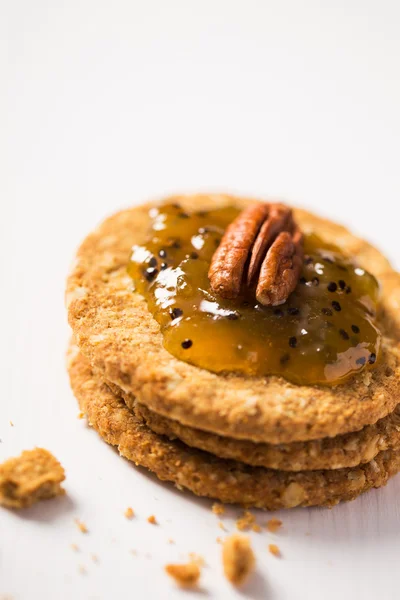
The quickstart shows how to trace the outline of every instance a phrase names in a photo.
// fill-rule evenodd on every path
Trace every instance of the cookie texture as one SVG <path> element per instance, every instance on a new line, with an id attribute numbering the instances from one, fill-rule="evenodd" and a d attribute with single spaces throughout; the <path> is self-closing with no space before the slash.
<path id="1" fill-rule="evenodd" d="M 128 407 L 156 433 L 167 437 L 172 440 L 177 438 L 189 446 L 203 450 L 220 457 L 239 461 L 250 465 L 291 471 L 327 469 L 336 469 L 355 466 L 370 461 L 380 452 L 387 449 L 400 450 L 400 406 L 396 407 L 394 412 L 380 420 L 376 424 L 364 427 L 361 431 L 329 438 L 285 444 L 275 444 L 260 443 L 224 437 L 183 425 L 177 421 L 163 417 L 152 411 L 142 404 L 136 403 L 131 396 L 122 394 L 118 387 L 111 384 L 111 388 L 114 393 L 123 397 Z"/>
<path id="2" fill-rule="evenodd" d="M 154 472 L 160 479 L 173 482 L 179 487 L 187 488 L 197 495 L 215 498 L 225 503 L 234 503 L 268 509 L 288 508 L 298 506 L 326 505 L 332 506 L 343 500 L 351 500 L 368 489 L 381 486 L 400 469 L 400 453 L 385 451 L 378 454 L 375 459 L 359 467 L 335 470 L 288 472 L 248 466 L 238 462 L 221 459 L 210 454 L 187 446 L 179 441 L 171 441 L 154 433 L 130 411 L 122 400 L 113 394 L 108 386 L 95 376 L 88 360 L 81 355 L 74 344 L 69 350 L 68 363 L 71 385 L 81 409 L 87 416 L 89 422 L 107 443 L 116 446 L 122 456 Z"/>
<path id="3" fill-rule="evenodd" d="M 373 370 L 367 371 L 336 387 L 294 385 L 279 377 L 248 377 L 231 373 L 223 375 L 209 372 L 178 360 L 165 350 L 158 324 L 151 315 L 143 298 L 133 290 L 133 283 L 126 270 L 132 244 L 144 242 L 148 225 L 148 211 L 156 202 L 123 211 L 109 218 L 83 242 L 68 280 L 66 297 L 70 324 L 81 351 L 105 378 L 136 398 L 154 412 L 192 427 L 229 437 L 276 444 L 310 440 L 352 432 L 374 423 L 391 412 L 400 401 L 400 355 L 399 351 L 400 327 L 400 277 L 381 254 L 366 242 L 350 234 L 345 228 L 300 210 L 295 210 L 295 218 L 304 232 L 318 231 L 319 236 L 357 257 L 359 263 L 378 278 L 382 287 L 382 300 L 378 323 L 383 333 L 382 358 Z M 249 200 L 219 195 L 199 195 L 169 199 L 181 204 L 185 210 L 202 209 L 231 204 L 245 206 Z"/>
<path id="4" fill-rule="evenodd" d="M 19 457 L 7 459 L 0 467 L 0 504 L 6 507 L 15 509 L 26 508 L 41 500 L 48 499 L 56 496 L 65 494 L 65 490 L 60 485 L 65 478 L 64 469 L 54 456 L 47 450 L 39 448 L 28 451 L 23 451 Z"/>

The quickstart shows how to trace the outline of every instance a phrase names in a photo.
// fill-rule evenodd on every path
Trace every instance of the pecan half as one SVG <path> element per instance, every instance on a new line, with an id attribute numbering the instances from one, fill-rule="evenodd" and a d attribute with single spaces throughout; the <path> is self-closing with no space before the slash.
<path id="1" fill-rule="evenodd" d="M 303 261 L 303 236 L 294 221 L 291 209 L 283 204 L 256 203 L 249 206 L 230 224 L 213 256 L 208 274 L 212 290 L 223 298 L 234 298 L 239 295 L 244 284 L 249 286 L 256 282 L 256 298 L 263 305 L 279 305 L 286 301 L 298 282 Z"/>

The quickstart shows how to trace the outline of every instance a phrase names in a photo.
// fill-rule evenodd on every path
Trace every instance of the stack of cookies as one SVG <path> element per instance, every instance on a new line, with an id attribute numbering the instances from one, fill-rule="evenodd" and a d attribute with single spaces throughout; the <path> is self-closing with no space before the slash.
<path id="1" fill-rule="evenodd" d="M 179 351 L 169 351 L 163 318 L 156 314 L 129 270 L 132 248 L 144 243 L 148 237 L 150 219 L 162 202 L 135 207 L 115 214 L 89 235 L 80 247 L 67 284 L 66 302 L 73 336 L 68 352 L 68 368 L 73 391 L 90 424 L 106 442 L 117 447 L 122 456 L 152 471 L 162 480 L 169 481 L 198 495 L 214 498 L 224 502 L 271 509 L 318 505 L 332 506 L 343 500 L 351 500 L 368 489 L 381 486 L 400 469 L 400 315 L 400 277 L 378 251 L 340 226 L 300 210 L 294 211 L 297 224 L 307 236 L 316 232 L 328 244 L 334 244 L 357 261 L 359 274 L 363 268 L 376 277 L 381 287 L 379 306 L 372 325 L 379 333 L 379 352 L 355 356 L 356 369 L 348 377 L 329 385 L 302 381 L 296 382 L 284 372 L 263 375 L 234 369 L 218 371 L 196 364 L 196 358 L 186 360 L 184 352 L 196 346 L 196 339 L 183 339 Z M 219 195 L 176 197 L 167 201 L 187 222 L 194 210 L 198 214 L 224 207 L 242 209 L 249 205 L 249 200 Z M 147 256 L 145 278 L 151 286 L 158 274 L 169 269 L 163 248 L 155 258 Z M 361 353 L 368 342 L 354 341 L 359 326 L 351 324 L 339 330 L 340 344 L 352 344 Z M 329 293 L 339 294 L 330 303 L 344 312 L 351 286 L 331 283 Z M 288 352 L 280 362 L 283 369 L 289 359 L 295 360 L 294 349 L 301 346 L 300 338 L 290 336 Z M 206 360 L 219 362 L 217 340 L 210 340 Z M 279 309 L 272 308 L 270 313 L 280 318 L 285 314 L 287 304 L 280 302 Z M 225 327 L 238 326 L 236 317 L 226 319 Z M 182 315 L 175 307 L 173 315 L 177 325 Z M 288 305 L 291 319 L 298 318 L 294 308 Z M 306 312 L 307 306 L 298 306 L 295 310 Z M 345 361 L 352 362 L 351 347 Z"/>

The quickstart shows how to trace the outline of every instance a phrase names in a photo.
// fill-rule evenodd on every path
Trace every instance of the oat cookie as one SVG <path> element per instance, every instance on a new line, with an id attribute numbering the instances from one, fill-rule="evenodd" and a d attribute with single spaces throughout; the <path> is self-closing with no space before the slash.
<path id="1" fill-rule="evenodd" d="M 382 285 L 383 297 L 379 320 L 383 335 L 382 359 L 373 371 L 363 373 L 336 387 L 294 385 L 279 377 L 252 377 L 215 374 L 178 360 L 164 349 L 158 325 L 149 312 L 144 299 L 133 291 L 133 284 L 126 270 L 132 244 L 144 241 L 148 222 L 148 212 L 153 203 L 123 211 L 109 218 L 82 243 L 68 281 L 66 300 L 69 308 L 69 321 L 82 352 L 102 374 L 104 378 L 137 397 L 138 401 L 159 414 L 176 420 L 186 425 L 229 437 L 276 444 L 310 440 L 356 431 L 390 413 L 400 401 L 400 355 L 399 350 L 400 328 L 400 276 L 392 270 L 387 260 L 372 246 L 350 234 L 345 228 L 300 210 L 295 211 L 296 221 L 305 233 L 316 230 L 321 237 L 357 257 L 359 263 L 375 275 Z M 215 207 L 234 203 L 244 207 L 248 200 L 219 195 L 174 197 L 186 210 Z"/>
<path id="2" fill-rule="evenodd" d="M 355 466 L 370 461 L 380 452 L 387 449 L 398 450 L 400 446 L 400 406 L 398 405 L 393 412 L 371 425 L 365 426 L 362 430 L 347 434 L 302 442 L 294 442 L 287 444 L 270 444 L 229 438 L 183 425 L 177 421 L 161 416 L 136 401 L 132 395 L 124 393 L 119 387 L 109 381 L 105 381 L 115 395 L 122 397 L 130 410 L 150 428 L 156 433 L 167 436 L 171 440 L 178 439 L 188 445 L 211 453 L 222 458 L 233 459 L 250 465 L 290 471 L 329 469 L 336 469 Z M 101 373 L 94 371 L 101 379 Z"/>
<path id="3" fill-rule="evenodd" d="M 202 451 L 191 448 L 178 441 L 171 441 L 154 433 L 129 410 L 123 401 L 114 395 L 106 384 L 95 376 L 88 360 L 83 357 L 76 346 L 72 346 L 69 351 L 68 366 L 72 388 L 82 410 L 87 416 L 89 422 L 107 443 L 117 446 L 121 455 L 130 460 L 153 471 L 160 479 L 173 482 L 180 487 L 187 488 L 197 495 L 215 498 L 224 503 L 234 503 L 268 509 L 290 508 L 296 506 L 326 505 L 331 506 L 342 500 L 351 500 L 368 489 L 381 486 L 400 469 L 400 454 L 390 451 L 384 451 L 378 454 L 374 460 L 359 467 L 336 470 L 289 472 L 247 466 L 242 463 L 221 459 Z"/>
<path id="4" fill-rule="evenodd" d="M 185 426 L 176 421 L 161 416 L 151 411 L 144 404 L 133 403 L 133 409 L 138 417 L 143 419 L 147 426 L 156 433 L 167 436 L 170 440 L 179 439 L 188 445 L 211 453 L 223 458 L 238 460 L 250 465 L 292 471 L 326 469 L 336 469 L 355 466 L 372 460 L 380 451 L 389 449 L 400 450 L 400 406 L 396 407 L 394 412 L 380 420 L 375 424 L 364 427 L 361 431 L 338 436 L 305 442 L 295 442 L 277 445 L 232 439 Z M 114 393 L 119 389 L 113 386 Z"/>

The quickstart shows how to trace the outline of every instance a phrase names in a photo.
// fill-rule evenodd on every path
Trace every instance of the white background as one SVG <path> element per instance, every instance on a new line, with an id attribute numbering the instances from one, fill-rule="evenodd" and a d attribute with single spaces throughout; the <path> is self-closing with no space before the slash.
<path id="1" fill-rule="evenodd" d="M 0 461 L 36 444 L 51 449 L 66 467 L 68 496 L 19 513 L 0 510 L 0 594 L 23 600 L 197 597 L 177 590 L 162 569 L 167 562 L 184 559 L 191 550 L 206 556 L 200 597 L 293 600 L 398 598 L 399 510 L 400 478 L 352 503 L 330 510 L 304 509 L 280 513 L 285 525 L 280 534 L 252 534 L 259 572 L 242 592 L 232 590 L 221 571 L 218 518 L 210 512 L 211 503 L 180 492 L 122 460 L 79 420 L 64 368 L 64 351 L 68 335 L 63 300 L 64 282 L 76 245 L 105 216 L 122 207 L 176 191 L 223 190 L 266 196 L 276 195 L 340 221 L 379 245 L 399 268 L 400 264 L 398 212 L 400 189 L 400 4 L 395 0 L 286 1 L 146 0 L 1 0 L 0 5 L 0 203 L 1 351 Z M 265 548 L 275 538 L 284 556 L 276 560 Z M 90 531 L 85 537 L 73 524 L 76 516 L 85 521 Z M 122 513 L 131 504 L 138 516 L 129 523 Z M 234 531 L 235 510 L 224 520 L 229 531 Z M 149 525 L 145 518 L 154 512 L 160 525 Z M 90 553 L 98 554 L 99 564 L 92 563 Z M 81 547 L 77 554 L 69 547 L 73 542 Z M 258 512 L 260 524 L 269 516 Z M 87 575 L 79 573 L 80 564 L 86 567 Z"/>

